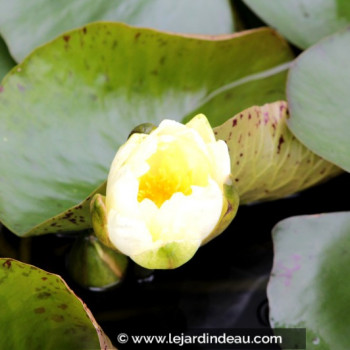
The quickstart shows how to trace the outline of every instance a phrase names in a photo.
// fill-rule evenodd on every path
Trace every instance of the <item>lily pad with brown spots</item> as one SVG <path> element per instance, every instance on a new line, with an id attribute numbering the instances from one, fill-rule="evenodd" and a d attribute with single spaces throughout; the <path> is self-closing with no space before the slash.
<path id="1" fill-rule="evenodd" d="M 36 349 L 54 350 L 59 349 L 71 350 L 82 349 L 114 349 L 108 338 L 103 332 L 86 306 L 73 292 L 60 276 L 45 271 L 33 266 L 12 259 L 0 258 L 0 298 L 1 302 L 0 323 L 1 334 L 0 341 L 0 348 L 13 350 Z"/>
<path id="2" fill-rule="evenodd" d="M 340 173 L 341 171 L 338 167 L 324 160 L 315 154 L 298 141 L 289 129 L 286 122 L 288 117 L 287 102 L 279 101 L 274 103 L 249 108 L 238 114 L 220 126 L 214 129 L 217 139 L 225 140 L 228 146 L 231 160 L 231 169 L 235 184 L 237 188 L 241 204 L 257 201 L 278 199 L 300 191 Z"/>

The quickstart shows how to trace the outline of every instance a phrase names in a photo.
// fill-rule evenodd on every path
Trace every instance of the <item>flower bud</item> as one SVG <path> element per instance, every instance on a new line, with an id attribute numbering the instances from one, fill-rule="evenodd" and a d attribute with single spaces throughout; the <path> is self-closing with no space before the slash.
<path id="1" fill-rule="evenodd" d="M 204 115 L 198 115 L 185 125 L 166 119 L 155 129 L 148 134 L 134 133 L 118 151 L 112 163 L 107 183 L 106 203 L 100 194 L 94 198 L 91 204 L 93 226 L 97 235 L 106 245 L 114 247 L 143 267 L 150 269 L 166 269 L 175 268 L 190 260 L 199 247 L 222 232 L 235 216 L 239 201 L 230 173 L 230 159 L 226 143 L 220 140 L 216 141 L 212 128 Z"/>
<path id="2" fill-rule="evenodd" d="M 68 256 L 67 263 L 68 270 L 72 278 L 82 287 L 93 290 L 103 290 L 114 286 L 120 283 L 125 274 L 128 263 L 127 257 L 105 246 L 99 242 L 95 236 L 91 235 L 83 235 L 76 240 Z"/>

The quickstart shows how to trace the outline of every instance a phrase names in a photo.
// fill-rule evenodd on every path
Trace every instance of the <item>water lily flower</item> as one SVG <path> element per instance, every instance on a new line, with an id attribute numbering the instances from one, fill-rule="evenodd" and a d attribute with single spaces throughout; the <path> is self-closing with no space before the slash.
<path id="1" fill-rule="evenodd" d="M 102 242 L 128 256 L 141 266 L 151 269 L 163 269 L 176 268 L 191 259 L 199 247 L 222 232 L 235 216 L 239 201 L 231 177 L 230 159 L 226 142 L 215 139 L 212 128 L 204 115 L 200 114 L 185 125 L 171 120 L 165 120 L 148 134 L 135 132 L 118 151 L 112 163 L 107 183 L 106 199 L 100 195 L 96 195 L 91 203 L 92 221 L 95 232 Z"/>

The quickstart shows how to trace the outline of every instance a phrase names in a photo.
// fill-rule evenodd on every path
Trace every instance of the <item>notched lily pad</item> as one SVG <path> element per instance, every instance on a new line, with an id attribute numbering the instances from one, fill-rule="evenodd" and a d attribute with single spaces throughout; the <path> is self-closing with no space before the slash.
<path id="1" fill-rule="evenodd" d="M 13 232 L 20 236 L 83 229 L 87 228 L 87 202 L 82 211 L 77 207 L 106 180 L 110 164 L 119 146 L 125 142 L 131 130 L 141 123 L 148 122 L 158 125 L 162 119 L 181 120 L 200 108 L 208 117 L 212 125 L 218 125 L 234 113 L 254 104 L 268 102 L 273 97 L 283 98 L 286 68 L 282 71 L 273 69 L 293 60 L 293 54 L 285 41 L 269 28 L 264 28 L 225 36 L 209 37 L 196 37 L 175 35 L 113 23 L 95 23 L 65 34 L 35 51 L 3 80 L 0 92 L 0 220 Z M 222 103 L 221 95 L 226 96 L 226 102 Z"/>
<path id="2" fill-rule="evenodd" d="M 214 130 L 217 139 L 225 140 L 229 149 L 231 160 L 231 168 L 236 187 L 242 204 L 262 200 L 269 200 L 281 198 L 302 190 L 342 172 L 339 168 L 316 155 L 299 142 L 287 127 L 288 110 L 286 101 L 279 101 L 274 103 L 249 108 L 238 114 Z"/>
<path id="3" fill-rule="evenodd" d="M 17 350 L 30 349 L 45 349 L 49 350 L 64 349 L 114 349 L 108 338 L 103 332 L 86 306 L 71 290 L 60 276 L 45 271 L 33 266 L 12 259 L 0 258 L 0 296 L 1 304 L 0 321 L 1 327 L 0 348 Z"/>

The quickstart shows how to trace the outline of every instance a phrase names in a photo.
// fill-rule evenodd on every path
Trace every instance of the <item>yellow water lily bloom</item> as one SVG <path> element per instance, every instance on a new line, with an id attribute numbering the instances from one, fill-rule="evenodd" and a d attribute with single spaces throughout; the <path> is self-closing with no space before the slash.
<path id="1" fill-rule="evenodd" d="M 203 114 L 195 116 L 187 125 L 166 119 L 156 128 L 148 134 L 134 133 L 118 151 L 112 163 L 107 183 L 106 202 L 98 196 L 92 201 L 92 222 L 97 235 L 104 243 L 114 247 L 140 265 L 150 269 L 162 269 L 175 268 L 190 260 L 200 246 L 223 231 L 228 225 L 236 213 L 238 205 L 238 197 L 233 186 L 230 173 L 230 159 L 227 146 L 224 141 L 216 140 L 212 128 Z"/>

